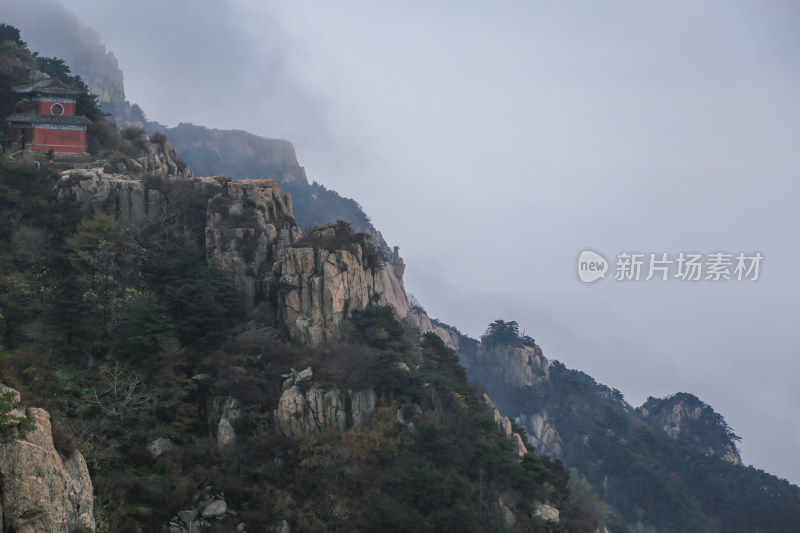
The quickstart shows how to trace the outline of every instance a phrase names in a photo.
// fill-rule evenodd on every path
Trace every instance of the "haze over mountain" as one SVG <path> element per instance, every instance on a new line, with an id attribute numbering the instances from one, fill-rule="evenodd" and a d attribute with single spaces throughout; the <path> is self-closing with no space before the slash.
<path id="1" fill-rule="evenodd" d="M 800 106 L 793 93 L 798 81 L 798 8 L 790 2 L 754 7 L 744 3 L 681 4 L 615 9 L 584 5 L 580 11 L 507 3 L 490 12 L 474 4 L 393 7 L 313 4 L 288 7 L 276 3 L 210 2 L 200 11 L 188 3 L 65 1 L 65 5 L 98 31 L 126 74 L 128 98 L 140 104 L 150 118 L 171 125 L 188 121 L 218 128 L 236 128 L 292 141 L 309 176 L 359 201 L 391 244 L 399 244 L 408 265 L 407 284 L 431 314 L 475 336 L 496 317 L 516 320 L 554 357 L 622 391 L 631 403 L 689 390 L 723 414 L 743 440 L 743 460 L 798 482 L 800 475 L 794 455 L 800 441 L 799 395 L 793 331 L 800 289 L 792 268 L 799 256 L 793 237 L 798 229 Z M 612 257 L 619 252 L 761 252 L 765 258 L 761 280 L 755 283 L 605 282 L 586 287 L 575 279 L 575 257 L 586 246 Z M 21 27 L 28 42 L 45 55 L 66 55 L 53 40 L 66 17 L 35 17 L 54 8 L 49 2 L 2 3 L 8 21 Z"/>

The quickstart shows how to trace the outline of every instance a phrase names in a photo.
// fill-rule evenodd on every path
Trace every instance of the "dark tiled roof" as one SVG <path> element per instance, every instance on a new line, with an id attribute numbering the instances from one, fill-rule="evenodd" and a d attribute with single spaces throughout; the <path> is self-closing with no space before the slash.
<path id="1" fill-rule="evenodd" d="M 9 116 L 7 120 L 10 123 L 40 124 L 53 125 L 86 126 L 91 125 L 91 120 L 82 115 L 78 116 L 53 115 L 35 114 L 24 114 L 16 113 Z"/>
<path id="2" fill-rule="evenodd" d="M 13 87 L 13 91 L 20 94 L 44 94 L 58 96 L 75 96 L 80 95 L 83 91 L 68 86 L 55 78 L 45 78 L 32 83 Z"/>

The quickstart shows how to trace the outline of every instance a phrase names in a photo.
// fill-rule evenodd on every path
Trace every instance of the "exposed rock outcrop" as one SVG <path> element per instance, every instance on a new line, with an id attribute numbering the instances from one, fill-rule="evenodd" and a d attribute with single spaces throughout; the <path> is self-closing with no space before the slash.
<path id="1" fill-rule="evenodd" d="M 692 394 L 680 393 L 662 399 L 650 398 L 636 410 L 652 427 L 665 430 L 671 437 L 693 443 L 710 455 L 715 455 L 735 465 L 741 465 L 742 461 L 736 445 L 737 436 L 733 434 L 722 416 Z"/>
<path id="2" fill-rule="evenodd" d="M 162 142 L 150 142 L 146 145 L 145 154 L 137 160 L 144 172 L 163 178 L 172 177 L 192 177 L 193 175 L 187 164 L 180 160 L 177 152 L 167 139 Z"/>
<path id="3" fill-rule="evenodd" d="M 511 421 L 508 417 L 502 416 L 497 408 L 496 408 L 487 393 L 483 393 L 482 398 L 483 402 L 487 405 L 492 413 L 501 435 L 510 439 L 512 443 L 515 454 L 522 458 L 528 451 L 522 438 L 519 434 L 513 431 L 513 427 Z"/>
<path id="4" fill-rule="evenodd" d="M 247 308 L 262 300 L 276 302 L 279 319 L 292 339 L 305 345 L 312 346 L 341 339 L 343 323 L 354 311 L 364 309 L 368 304 L 392 305 L 401 319 L 410 309 L 402 283 L 404 265 L 396 249 L 387 254 L 371 235 L 354 232 L 348 223 L 336 223 L 316 228 L 304 239 L 293 216 L 291 198 L 282 194 L 275 180 L 229 180 L 224 177 L 172 177 L 160 180 L 144 180 L 124 174 L 109 173 L 100 168 L 63 171 L 59 185 L 59 199 L 74 199 L 88 211 L 97 204 L 112 205 L 121 225 L 135 229 L 163 223 L 170 213 L 205 212 L 204 220 L 175 220 L 174 232 L 191 236 L 202 230 L 206 255 L 230 274 L 232 283 L 243 293 Z M 457 347 L 458 337 L 447 330 L 431 323 L 426 314 L 415 320 L 422 331 L 436 331 L 450 347 Z M 158 165 L 160 160 L 155 159 L 147 165 Z"/>
<path id="5" fill-rule="evenodd" d="M 399 247 L 396 246 L 390 250 L 388 246 L 382 247 L 383 240 L 380 234 L 377 239 L 379 245 L 384 249 L 385 265 L 381 272 L 383 277 L 383 284 L 385 291 L 386 302 L 394 308 L 397 315 L 400 318 L 406 317 L 411 309 L 403 284 L 403 276 L 405 269 L 405 265 L 403 260 L 399 253 Z"/>
<path id="6" fill-rule="evenodd" d="M 517 423 L 524 427 L 528 435 L 528 443 L 539 455 L 549 455 L 555 457 L 560 457 L 563 451 L 561 438 L 555 426 L 550 423 L 546 412 L 534 413 L 527 415 L 523 414 L 516 418 Z"/>
<path id="7" fill-rule="evenodd" d="M 151 182 L 126 175 L 106 173 L 102 168 L 72 170 L 62 172 L 59 186 L 59 199 L 74 199 L 88 211 L 95 205 L 112 204 L 121 226 L 136 228 L 163 222 L 168 213 L 178 214 L 193 210 L 205 213 L 203 222 L 196 222 L 200 227 L 181 227 L 176 231 L 189 235 L 201 232 L 208 257 L 230 273 L 232 282 L 244 295 L 246 305 L 252 306 L 258 298 L 268 298 L 276 284 L 273 278 L 272 266 L 281 251 L 299 238 L 301 233 L 292 215 L 290 198 L 281 194 L 276 180 L 251 180 L 231 181 L 222 176 L 199 178 L 193 177 L 183 178 L 177 177 L 159 182 Z"/>
<path id="8" fill-rule="evenodd" d="M 376 256 L 381 252 L 368 234 L 354 234 L 349 224 L 337 223 L 314 229 L 308 237 L 291 248 L 284 248 L 273 268 L 274 275 L 278 281 L 278 307 L 279 319 L 287 328 L 292 339 L 305 345 L 312 346 L 341 339 L 343 322 L 355 311 L 364 309 L 368 304 L 386 305 L 382 260 Z"/>
<path id="9" fill-rule="evenodd" d="M 245 304 L 252 308 L 257 297 L 268 298 L 275 284 L 273 278 L 273 264 L 291 244 L 300 238 L 301 234 L 292 214 L 290 197 L 282 194 L 275 180 L 250 180 L 228 181 L 223 178 L 201 178 L 201 180 L 217 180 L 221 190 L 208 201 L 206 221 L 206 251 L 208 256 L 214 260 L 225 270 L 231 273 L 233 283 L 245 296 Z"/>
<path id="10" fill-rule="evenodd" d="M 459 350 L 459 339 L 458 335 L 454 329 L 448 326 L 433 322 L 425 311 L 419 307 L 412 307 L 405 316 L 405 320 L 409 325 L 418 329 L 423 334 L 428 332 L 432 332 L 439 336 L 444 342 L 446 346 L 454 350 Z"/>
<path id="11" fill-rule="evenodd" d="M 291 437 L 333 429 L 341 430 L 365 424 L 370 420 L 377 407 L 377 395 L 373 389 L 358 391 L 319 388 L 308 384 L 308 379 L 300 378 L 301 373 L 293 372 L 287 378 L 277 409 L 273 412 L 277 431 L 287 437 Z"/>
<path id="12" fill-rule="evenodd" d="M 549 379 L 549 362 L 544 356 L 539 346 L 531 346 L 481 342 L 474 356 L 462 356 L 461 362 L 468 370 L 482 376 L 489 381 L 516 386 L 533 386 Z"/>
<path id="13" fill-rule="evenodd" d="M 165 529 L 171 533 L 197 533 L 209 527 L 226 519 L 229 509 L 224 494 L 216 492 L 209 486 L 204 492 L 196 496 L 196 504 L 191 508 L 178 512 L 166 525 Z M 243 531 L 245 527 L 241 523 L 234 531 Z M 229 532 L 234 529 L 224 529 Z M 221 526 L 215 525 L 216 529 Z"/>
<path id="14" fill-rule="evenodd" d="M 558 509 L 548 504 L 542 503 L 537 505 L 536 510 L 535 508 L 534 516 L 540 518 L 545 521 L 559 522 L 560 514 Z"/>
<path id="15" fill-rule="evenodd" d="M 22 438 L 12 434 L 10 438 L 0 443 L 0 516 L 2 520 L 2 530 L 18 533 L 37 533 L 90 532 L 95 530 L 93 511 L 93 489 L 86 464 L 80 452 L 76 450 L 68 457 L 63 457 L 55 450 L 49 415 L 44 409 L 29 408 L 22 412 L 19 408 L 13 413 L 16 418 L 23 417 L 34 422 L 36 427 Z M 13 390 L 17 403 L 20 396 Z M 1 386 L 6 391 L 11 390 Z"/>
<path id="16" fill-rule="evenodd" d="M 209 424 L 212 434 L 216 439 L 218 448 L 222 449 L 236 442 L 236 433 L 234 427 L 242 416 L 242 410 L 240 402 L 235 398 L 231 396 L 222 396 L 213 398 L 209 411 Z"/>
<path id="17" fill-rule="evenodd" d="M 170 439 L 166 438 L 158 438 L 152 441 L 151 441 L 146 444 L 146 449 L 151 455 L 154 458 L 158 457 L 171 450 L 175 448 L 174 443 Z"/>

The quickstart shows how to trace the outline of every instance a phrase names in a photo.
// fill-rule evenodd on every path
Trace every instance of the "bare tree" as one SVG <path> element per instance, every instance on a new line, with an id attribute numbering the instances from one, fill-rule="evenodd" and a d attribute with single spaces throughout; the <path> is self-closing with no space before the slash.
<path id="1" fill-rule="evenodd" d="M 133 411 L 149 408 L 153 394 L 145 388 L 143 374 L 121 368 L 117 362 L 113 367 L 106 367 L 101 374 L 101 389 L 93 388 L 92 393 L 83 397 L 88 405 L 99 407 L 106 414 L 117 418 L 121 421 Z"/>

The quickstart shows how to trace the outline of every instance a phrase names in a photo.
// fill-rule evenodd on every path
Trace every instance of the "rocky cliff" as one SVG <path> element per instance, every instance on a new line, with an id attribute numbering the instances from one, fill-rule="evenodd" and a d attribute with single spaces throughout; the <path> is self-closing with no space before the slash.
<path id="1" fill-rule="evenodd" d="M 661 399 L 650 397 L 637 411 L 652 427 L 663 430 L 674 438 L 693 443 L 702 449 L 709 455 L 715 455 L 735 465 L 741 465 L 742 461 L 736 446 L 737 437 L 729 428 L 722 417 L 709 406 L 693 395 L 685 393 L 680 393 Z"/>
<path id="2" fill-rule="evenodd" d="M 204 178 L 167 176 L 164 180 L 148 180 L 127 174 L 109 174 L 102 168 L 63 171 L 59 186 L 59 199 L 71 199 L 80 203 L 87 212 L 97 205 L 112 205 L 120 224 L 136 232 L 146 227 L 172 225 L 174 233 L 196 238 L 208 257 L 230 273 L 232 283 L 243 292 L 246 303 L 252 307 L 258 298 L 268 298 L 272 285 L 272 266 L 280 251 L 300 237 L 300 232 L 291 212 L 291 199 L 283 196 L 274 180 L 245 180 L 233 182 L 221 176 Z"/>
<path id="3" fill-rule="evenodd" d="M 518 341 L 510 343 L 496 342 L 484 337 L 476 349 L 459 351 L 461 364 L 467 369 L 472 379 L 479 379 L 491 390 L 499 388 L 506 389 L 510 387 L 536 387 L 549 380 L 549 362 L 538 345 L 530 346 Z M 562 444 L 560 435 L 555 425 L 549 418 L 546 410 L 521 407 L 511 410 L 504 404 L 504 412 L 512 416 L 517 423 L 525 428 L 528 438 L 526 444 L 537 453 L 560 457 L 562 453 Z M 444 334 L 450 333 L 449 329 L 441 328 Z"/>
<path id="4" fill-rule="evenodd" d="M 343 322 L 354 312 L 372 304 L 394 304 L 400 316 L 409 306 L 398 274 L 402 275 L 402 259 L 395 255 L 388 260 L 371 235 L 356 233 L 348 223 L 331 224 L 314 229 L 304 238 L 293 216 L 291 197 L 282 194 L 276 180 L 246 180 L 232 181 L 220 176 L 203 178 L 166 175 L 162 180 L 145 179 L 131 174 L 112 174 L 101 168 L 64 171 L 59 184 L 59 198 L 77 200 L 87 212 L 94 206 L 112 205 L 120 223 L 133 231 L 167 222 L 182 212 L 202 213 L 202 217 L 188 217 L 171 222 L 175 233 L 186 235 L 204 235 L 201 243 L 208 257 L 230 273 L 232 283 L 243 293 L 247 307 L 252 307 L 260 300 L 275 302 L 280 322 L 292 339 L 305 345 L 314 346 L 341 339 Z"/>
<path id="5" fill-rule="evenodd" d="M 369 421 L 377 406 L 377 395 L 373 389 L 358 391 L 320 388 L 313 384 L 313 373 L 310 367 L 299 373 L 293 369 L 285 378 L 282 395 L 273 414 L 277 431 L 285 437 L 292 437 L 334 429 L 342 430 L 362 425 Z"/>
<path id="6" fill-rule="evenodd" d="M 456 331 L 452 328 L 443 324 L 435 323 L 423 309 L 419 307 L 412 307 L 405 316 L 405 321 L 410 325 L 418 329 L 422 333 L 432 332 L 439 336 L 449 348 L 459 351 L 459 337 Z"/>
<path id="7" fill-rule="evenodd" d="M 76 450 L 66 457 L 55 450 L 49 415 L 45 410 L 36 408 L 20 409 L 11 412 L 13 418 L 34 421 L 35 428 L 22 436 L 14 432 L 0 443 L 0 518 L 3 532 L 16 533 L 38 533 L 91 532 L 95 530 L 95 522 L 93 514 L 93 488 L 83 456 Z M 20 398 L 17 392 L 0 384 L 0 393 L 11 393 L 17 404 Z"/>
<path id="8" fill-rule="evenodd" d="M 539 346 L 527 346 L 521 343 L 511 344 L 491 342 L 484 339 L 478 347 L 477 352 L 471 356 L 462 357 L 462 363 L 468 371 L 482 375 L 484 379 L 519 387 L 534 386 L 549 379 L 549 362 L 544 356 Z"/>
<path id="9" fill-rule="evenodd" d="M 214 182 L 219 191 L 209 198 L 206 208 L 205 245 L 207 256 L 231 274 L 232 283 L 244 294 L 246 306 L 251 307 L 261 298 L 267 299 L 272 295 L 275 285 L 273 266 L 287 248 L 300 238 L 301 233 L 293 217 L 291 197 L 282 194 L 275 180 L 251 180 L 231 181 L 219 178 L 199 178 L 200 183 Z"/>
<path id="10" fill-rule="evenodd" d="M 282 250 L 273 268 L 278 284 L 278 311 L 281 324 L 287 327 L 292 339 L 308 346 L 314 346 L 341 339 L 344 320 L 357 310 L 363 310 L 368 304 L 386 305 L 387 301 L 383 272 L 385 267 L 382 251 L 374 244 L 372 235 L 356 234 L 348 223 L 336 223 L 314 229 L 306 238 L 296 242 L 293 247 Z"/>

